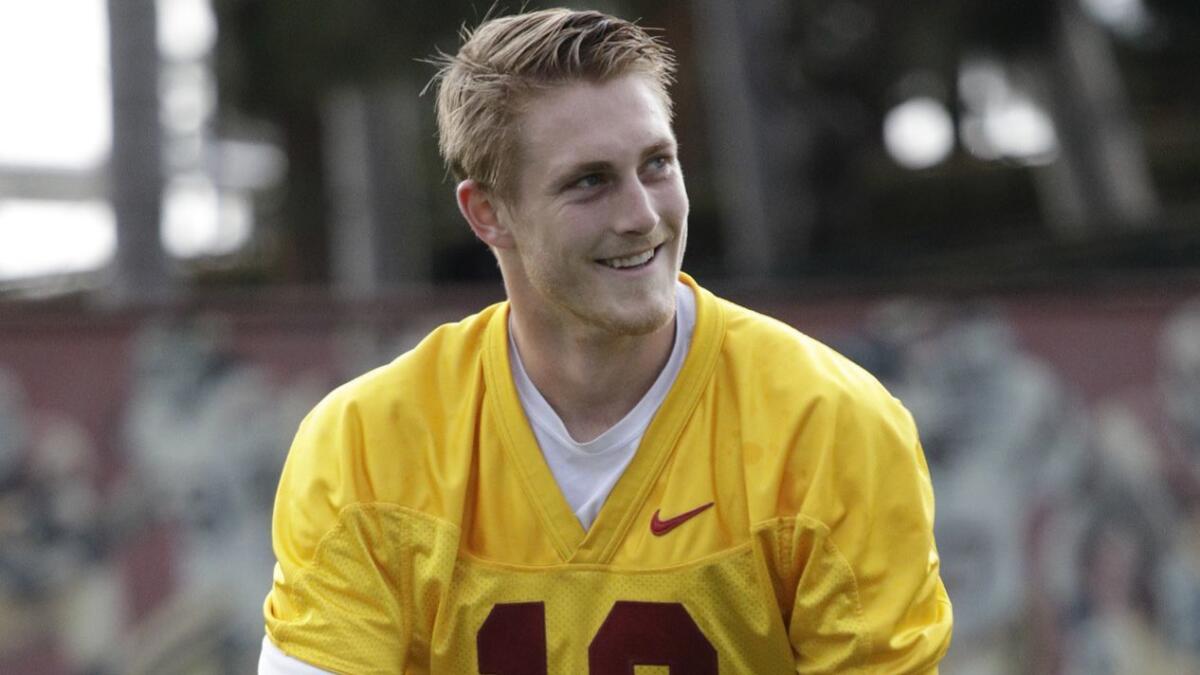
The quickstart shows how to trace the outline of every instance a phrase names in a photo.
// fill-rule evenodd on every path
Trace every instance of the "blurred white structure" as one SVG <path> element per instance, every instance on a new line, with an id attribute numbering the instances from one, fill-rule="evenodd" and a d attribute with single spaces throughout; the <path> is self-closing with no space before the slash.
<path id="1" fill-rule="evenodd" d="M 224 140 L 215 136 L 216 85 L 211 63 L 217 28 L 210 0 L 157 0 L 152 3 L 97 0 L 42 0 L 32 3 L 0 3 L 0 95 L 7 104 L 0 107 L 0 287 L 38 279 L 114 268 L 115 274 L 80 277 L 74 285 L 94 286 L 112 282 L 115 300 L 162 296 L 170 286 L 170 257 L 182 259 L 231 255 L 252 241 L 255 219 L 252 195 L 281 181 L 285 162 L 280 151 L 262 140 Z"/>

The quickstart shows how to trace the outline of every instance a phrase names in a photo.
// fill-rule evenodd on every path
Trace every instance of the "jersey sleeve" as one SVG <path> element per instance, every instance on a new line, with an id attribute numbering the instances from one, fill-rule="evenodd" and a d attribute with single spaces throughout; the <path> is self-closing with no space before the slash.
<path id="1" fill-rule="evenodd" d="M 928 468 L 910 415 L 887 394 L 882 414 L 852 415 L 840 425 L 834 456 L 817 465 L 809 496 L 815 506 L 803 510 L 778 534 L 796 586 L 787 630 L 797 657 L 796 672 L 937 673 L 937 665 L 950 645 L 952 608 L 939 575 L 939 560 L 933 535 L 934 502 Z"/>
<path id="2" fill-rule="evenodd" d="M 353 402 L 341 399 L 335 391 L 301 423 L 281 476 L 273 517 L 272 542 L 277 560 L 272 587 L 263 606 L 268 639 L 281 651 L 312 666 L 333 672 L 372 673 L 402 672 L 410 643 L 401 605 L 402 547 L 391 543 L 403 538 L 402 523 L 373 501 L 365 463 L 363 423 Z"/>

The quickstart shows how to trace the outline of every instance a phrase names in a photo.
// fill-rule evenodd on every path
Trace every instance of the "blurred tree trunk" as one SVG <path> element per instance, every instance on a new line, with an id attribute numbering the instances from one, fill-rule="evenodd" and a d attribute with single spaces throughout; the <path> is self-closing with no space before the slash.
<path id="1" fill-rule="evenodd" d="M 288 159 L 288 176 L 283 211 L 287 228 L 282 234 L 282 242 L 277 279 L 286 283 L 313 285 L 325 285 L 329 280 L 329 253 L 324 170 L 325 161 L 322 140 L 322 121 L 317 103 L 309 98 L 291 101 L 286 113 L 276 118 L 283 131 L 284 150 Z"/>
<path id="2" fill-rule="evenodd" d="M 714 184 L 720 193 L 717 202 L 726 254 L 723 262 L 727 277 L 744 279 L 765 279 L 777 262 L 772 235 L 768 225 L 766 198 L 763 187 L 763 159 L 759 147 L 758 123 L 759 113 L 747 76 L 746 51 L 743 32 L 737 5 L 723 0 L 695 0 L 694 13 L 696 42 L 705 46 L 696 52 L 707 111 L 709 137 L 714 158 Z"/>

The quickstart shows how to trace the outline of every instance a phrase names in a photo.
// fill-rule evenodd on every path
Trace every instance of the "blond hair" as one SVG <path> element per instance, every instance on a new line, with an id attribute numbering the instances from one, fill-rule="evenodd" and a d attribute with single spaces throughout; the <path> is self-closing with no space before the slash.
<path id="1" fill-rule="evenodd" d="M 550 9 L 487 20 L 472 31 L 463 29 L 463 45 L 455 55 L 440 54 L 434 61 L 441 67 L 434 80 L 438 85 L 436 108 L 440 150 L 456 180 L 472 179 L 503 197 L 514 196 L 515 186 L 513 167 L 519 156 L 517 118 L 522 103 L 534 92 L 575 81 L 603 82 L 627 74 L 647 75 L 670 114 L 671 102 L 666 90 L 673 80 L 675 63 L 671 49 L 638 25 L 599 12 Z"/>

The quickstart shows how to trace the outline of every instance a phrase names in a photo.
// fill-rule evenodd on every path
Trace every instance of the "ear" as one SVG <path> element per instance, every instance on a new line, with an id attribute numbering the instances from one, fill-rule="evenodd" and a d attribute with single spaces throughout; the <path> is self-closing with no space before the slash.
<path id="1" fill-rule="evenodd" d="M 500 217 L 500 203 L 487 189 L 475 180 L 468 179 L 459 183 L 456 189 L 456 197 L 460 211 L 477 237 L 490 247 L 500 249 L 513 248 L 515 243 L 511 233 Z"/>

